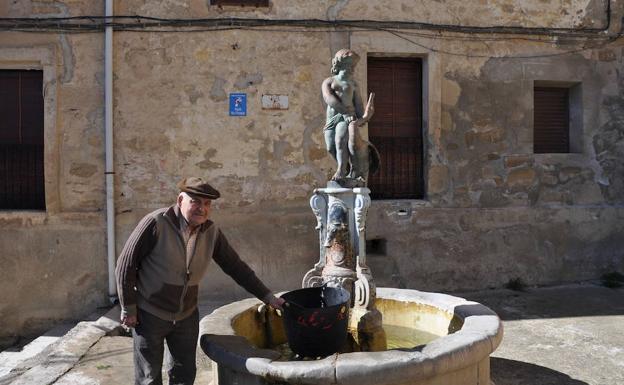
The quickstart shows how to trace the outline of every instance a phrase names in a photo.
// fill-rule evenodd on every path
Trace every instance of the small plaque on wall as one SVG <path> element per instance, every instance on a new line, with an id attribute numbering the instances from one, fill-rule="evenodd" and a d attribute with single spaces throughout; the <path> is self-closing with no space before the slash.
<path id="1" fill-rule="evenodd" d="M 288 95 L 267 94 L 263 94 L 262 97 L 262 109 L 275 110 L 287 110 L 289 106 Z"/>
<path id="2" fill-rule="evenodd" d="M 229 101 L 229 116 L 246 116 L 247 109 L 246 108 L 247 102 L 246 93 L 231 93 Z"/>

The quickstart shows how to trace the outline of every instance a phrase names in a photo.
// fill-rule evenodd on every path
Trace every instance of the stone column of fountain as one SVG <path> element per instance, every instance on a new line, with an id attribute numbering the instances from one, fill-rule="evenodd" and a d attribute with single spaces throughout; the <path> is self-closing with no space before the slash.
<path id="1" fill-rule="evenodd" d="M 382 328 L 382 315 L 375 307 L 376 287 L 370 270 L 366 264 L 365 231 L 367 209 L 370 205 L 369 189 L 365 187 L 345 188 L 334 182 L 329 182 L 327 188 L 316 189 L 310 201 L 312 209 L 317 219 L 317 228 L 319 232 L 320 258 L 313 268 L 303 278 L 303 288 L 325 285 L 335 287 L 341 287 L 350 292 L 352 300 L 352 306 L 349 326 L 351 334 L 357 343 L 358 350 L 367 351 L 380 351 L 386 349 L 385 333 Z"/>
<path id="2" fill-rule="evenodd" d="M 353 51 L 344 49 L 337 52 L 332 62 L 332 75 L 323 82 L 322 90 L 324 99 L 327 104 L 327 122 L 324 130 L 329 152 L 337 162 L 337 170 L 327 187 L 316 189 L 309 203 L 317 219 L 320 248 L 319 261 L 304 277 L 302 287 L 310 287 L 324 285 L 343 288 L 351 293 L 352 305 L 349 327 L 359 350 L 368 351 L 386 350 L 386 340 L 382 325 L 382 315 L 375 307 L 375 286 L 371 271 L 366 264 L 366 248 L 365 235 L 367 210 L 370 205 L 369 189 L 365 187 L 369 171 L 374 172 L 379 160 L 378 152 L 372 145 L 361 138 L 360 129 L 372 116 L 374 110 L 372 93 L 364 110 L 357 83 L 352 77 L 354 68 L 359 58 Z"/>

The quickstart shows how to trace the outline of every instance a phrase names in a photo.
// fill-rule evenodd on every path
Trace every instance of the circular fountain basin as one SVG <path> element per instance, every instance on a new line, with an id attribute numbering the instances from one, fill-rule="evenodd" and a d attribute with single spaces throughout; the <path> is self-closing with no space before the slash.
<path id="1" fill-rule="evenodd" d="M 490 385 L 489 357 L 501 342 L 503 334 L 502 323 L 495 313 L 481 304 L 449 295 L 401 289 L 377 288 L 376 306 L 383 315 L 383 325 L 388 335 L 389 349 L 385 351 L 340 353 L 319 360 L 288 360 L 275 348 L 286 342 L 282 321 L 275 312 L 269 311 L 256 299 L 242 300 L 219 308 L 200 321 L 200 344 L 203 351 L 216 363 L 215 380 L 218 385 L 239 384 L 252 385 L 283 384 L 432 385 Z"/>

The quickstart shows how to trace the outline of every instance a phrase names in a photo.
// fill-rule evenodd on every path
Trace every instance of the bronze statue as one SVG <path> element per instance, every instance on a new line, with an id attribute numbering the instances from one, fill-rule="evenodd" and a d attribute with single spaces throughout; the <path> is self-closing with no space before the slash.
<path id="1" fill-rule="evenodd" d="M 339 182 L 352 179 L 366 183 L 369 171 L 374 173 L 377 169 L 379 164 L 379 155 L 375 147 L 360 136 L 359 128 L 370 120 L 374 112 L 374 93 L 370 94 L 366 107 L 363 106 L 358 85 L 353 76 L 355 66 L 359 60 L 359 56 L 354 52 L 348 49 L 341 49 L 334 55 L 331 71 L 333 75 L 323 81 L 322 86 L 323 100 L 327 103 L 326 122 L 324 129 L 324 133 L 327 149 L 337 163 L 337 169 L 331 180 Z"/>

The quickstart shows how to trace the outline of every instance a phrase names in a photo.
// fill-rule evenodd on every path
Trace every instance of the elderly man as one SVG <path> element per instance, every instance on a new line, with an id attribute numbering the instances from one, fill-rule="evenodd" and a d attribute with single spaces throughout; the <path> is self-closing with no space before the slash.
<path id="1" fill-rule="evenodd" d="M 230 245 L 221 231 L 209 218 L 212 201 L 220 197 L 220 193 L 200 178 L 193 177 L 182 180 L 178 185 L 180 192 L 175 205 L 154 211 L 143 218 L 128 239 L 118 261 L 116 272 L 122 324 L 133 329 L 135 373 L 135 385 L 160 384 L 165 339 L 171 356 L 172 367 L 169 371 L 169 384 L 193 384 L 196 372 L 196 352 L 199 318 L 197 305 L 198 299 L 198 285 L 212 259 L 242 287 L 272 307 L 281 308 L 284 300 L 274 296 Z"/>

